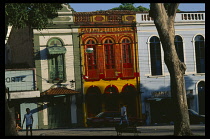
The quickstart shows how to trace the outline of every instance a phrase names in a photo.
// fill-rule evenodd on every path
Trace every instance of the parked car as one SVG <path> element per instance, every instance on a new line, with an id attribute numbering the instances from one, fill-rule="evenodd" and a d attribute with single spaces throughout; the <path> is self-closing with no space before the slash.
<path id="1" fill-rule="evenodd" d="M 189 114 L 190 124 L 195 124 L 204 123 L 205 125 L 205 115 L 199 115 L 198 113 L 191 109 L 188 109 Z"/>
<path id="2" fill-rule="evenodd" d="M 195 111 L 191 109 L 188 109 L 189 116 L 190 124 L 198 124 L 202 123 L 205 124 L 205 115 L 201 115 L 199 114 Z M 173 119 L 175 118 L 172 117 L 167 119 L 171 119 L 169 123 L 172 124 L 174 124 Z"/>
<path id="3" fill-rule="evenodd" d="M 115 125 L 120 123 L 121 115 L 120 117 L 120 112 L 116 111 L 105 111 L 107 112 L 102 112 L 97 115 L 94 117 L 87 118 L 87 123 L 86 121 L 87 126 L 92 127 L 109 126 L 115 126 Z M 144 123 L 144 121 L 139 118 L 133 117 L 128 117 L 129 125 L 137 124 L 139 127 L 139 125 L 143 125 Z M 124 121 L 123 119 L 123 123 L 126 123 L 125 119 Z"/>

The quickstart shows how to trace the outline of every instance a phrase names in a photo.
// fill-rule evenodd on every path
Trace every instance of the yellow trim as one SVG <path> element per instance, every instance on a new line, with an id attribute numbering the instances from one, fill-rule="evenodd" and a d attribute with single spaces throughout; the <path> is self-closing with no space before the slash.
<path id="1" fill-rule="evenodd" d="M 105 22 L 105 18 L 106 20 L 105 15 L 96 15 L 94 16 L 93 17 L 93 22 Z M 100 16 L 103 17 L 103 20 L 99 21 L 95 20 L 95 17 L 99 16 L 98 17 Z"/>
<path id="2" fill-rule="evenodd" d="M 136 16 L 135 15 L 123 15 L 124 19 L 122 20 L 126 21 L 130 21 L 126 19 L 128 16 L 130 16 L 134 17 L 134 20 L 131 21 L 134 22 L 136 21 Z"/>
<path id="3" fill-rule="evenodd" d="M 102 79 L 98 81 L 84 81 L 84 92 L 86 95 L 87 89 L 91 86 L 97 86 L 100 90 L 102 94 L 103 94 L 106 87 L 110 85 L 115 85 L 118 89 L 119 93 L 121 92 L 123 87 L 128 84 L 130 85 L 131 84 L 135 86 L 135 88 L 137 88 L 136 83 L 136 79 L 131 79 L 123 80 L 118 78 L 117 80 L 109 80 L 111 81 L 102 80 Z"/>

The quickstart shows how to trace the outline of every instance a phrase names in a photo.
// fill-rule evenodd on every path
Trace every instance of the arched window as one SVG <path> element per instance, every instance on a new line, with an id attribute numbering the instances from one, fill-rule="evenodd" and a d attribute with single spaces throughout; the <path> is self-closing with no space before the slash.
<path id="1" fill-rule="evenodd" d="M 205 73 L 205 44 L 204 37 L 200 35 L 197 35 L 195 38 L 195 49 L 196 61 L 196 65 L 197 73 Z"/>
<path id="2" fill-rule="evenodd" d="M 49 60 L 48 64 L 49 76 L 49 80 L 50 82 L 63 81 L 65 80 L 65 74 L 66 76 L 65 72 L 64 61 L 64 57 L 66 50 L 66 49 L 63 45 L 61 41 L 62 40 L 56 39 L 52 39 L 48 41 L 47 45 L 48 47 L 47 46 L 48 54 L 48 62 Z"/>
<path id="3" fill-rule="evenodd" d="M 131 68 L 132 66 L 132 60 L 131 59 L 132 55 L 131 42 L 127 39 L 123 39 L 122 42 L 122 50 L 123 52 L 122 53 L 123 57 L 122 55 L 123 61 L 123 67 L 126 68 Z"/>
<path id="4" fill-rule="evenodd" d="M 115 60 L 114 49 L 112 40 L 108 39 L 104 42 L 105 57 L 105 58 L 106 69 L 114 69 L 115 67 Z"/>
<path id="5" fill-rule="evenodd" d="M 111 87 L 110 85 L 106 87 L 104 91 L 103 98 L 105 109 L 105 111 L 117 111 L 119 110 L 118 105 L 119 107 L 119 92 L 117 87 L 113 85 Z"/>
<path id="6" fill-rule="evenodd" d="M 151 63 L 151 67 L 152 75 L 162 75 L 162 69 L 161 54 L 160 41 L 158 37 L 154 36 L 150 38 L 150 51 Z"/>
<path id="7" fill-rule="evenodd" d="M 182 38 L 178 35 L 176 35 L 175 38 L 174 42 L 175 44 L 175 48 L 180 61 L 183 62 L 184 62 L 184 58 L 183 49 L 183 43 Z"/>
<path id="8" fill-rule="evenodd" d="M 96 49 L 95 42 L 92 40 L 88 40 L 86 47 L 87 48 L 93 48 L 93 52 L 91 53 L 87 53 L 87 57 L 88 69 L 97 69 L 97 65 L 96 54 Z"/>
<path id="9" fill-rule="evenodd" d="M 58 39 L 52 39 L 48 42 L 48 46 L 63 46 L 61 41 Z"/>

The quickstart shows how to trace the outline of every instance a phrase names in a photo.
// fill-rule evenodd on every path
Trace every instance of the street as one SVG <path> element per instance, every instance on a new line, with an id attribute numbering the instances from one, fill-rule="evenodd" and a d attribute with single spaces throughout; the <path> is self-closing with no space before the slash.
<path id="1" fill-rule="evenodd" d="M 117 134 L 114 127 L 105 127 L 101 128 L 80 128 L 62 129 L 49 129 L 37 130 L 33 130 L 33 136 L 117 136 Z M 138 131 L 141 131 L 141 133 L 138 133 L 138 136 L 168 136 L 173 135 L 174 126 L 172 125 L 165 125 L 161 126 L 139 126 L 137 127 Z M 191 129 L 194 135 L 197 136 L 205 136 L 205 124 L 199 124 L 197 125 L 191 125 Z M 19 131 L 18 133 L 20 136 L 24 136 L 26 135 L 26 131 L 24 129 L 23 131 Z M 122 136 L 134 136 L 134 134 L 132 133 L 122 133 Z M 30 136 L 30 131 L 29 134 Z"/>

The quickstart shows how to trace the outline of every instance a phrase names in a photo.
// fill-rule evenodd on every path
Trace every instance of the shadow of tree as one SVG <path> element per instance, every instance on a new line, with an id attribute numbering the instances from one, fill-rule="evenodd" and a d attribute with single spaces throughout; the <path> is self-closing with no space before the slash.
<path id="1" fill-rule="evenodd" d="M 47 60 L 48 59 L 47 56 L 47 48 L 45 48 L 39 51 L 38 49 L 35 53 L 34 51 L 34 60 Z"/>

